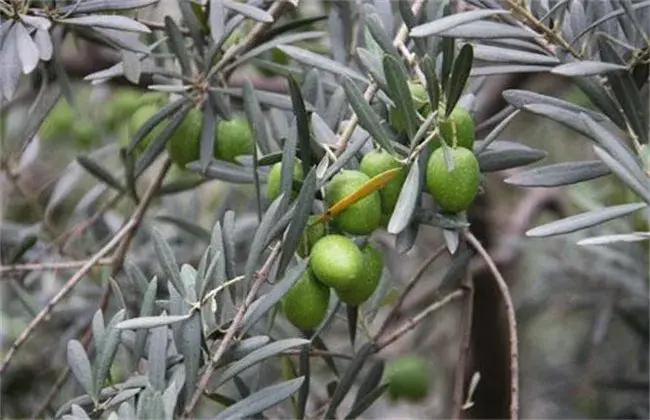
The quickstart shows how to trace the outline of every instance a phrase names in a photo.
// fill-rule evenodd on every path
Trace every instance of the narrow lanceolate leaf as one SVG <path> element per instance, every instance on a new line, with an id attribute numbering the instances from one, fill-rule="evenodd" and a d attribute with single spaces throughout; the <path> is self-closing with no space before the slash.
<path id="1" fill-rule="evenodd" d="M 261 348 L 269 343 L 271 337 L 262 335 L 248 338 L 241 341 L 228 348 L 221 359 L 217 364 L 216 367 L 224 366 L 234 361 L 241 359 L 252 352 Z"/>
<path id="2" fill-rule="evenodd" d="M 345 91 L 347 97 L 353 110 L 356 114 L 359 120 L 360 125 L 370 134 L 377 143 L 391 154 L 395 154 L 390 135 L 382 125 L 380 118 L 364 98 L 362 93 L 356 85 L 347 77 L 343 84 Z"/>
<path id="3" fill-rule="evenodd" d="M 171 315 L 149 316 L 134 318 L 123 321 L 116 325 L 115 328 L 120 329 L 147 329 L 170 325 L 179 322 L 189 319 L 192 314 L 191 313 L 186 315 Z"/>
<path id="4" fill-rule="evenodd" d="M 347 320 L 349 337 L 351 346 L 354 347 L 356 337 L 358 322 L 359 310 L 358 306 L 346 305 L 346 316 Z"/>
<path id="5" fill-rule="evenodd" d="M 29 34 L 29 33 L 22 23 L 16 23 L 14 27 L 16 42 L 15 47 L 18 53 L 18 56 L 22 65 L 22 72 L 25 74 L 30 74 L 37 66 L 40 57 L 38 47 Z"/>
<path id="6" fill-rule="evenodd" d="M 93 384 L 93 377 L 90 362 L 83 346 L 78 340 L 69 340 L 67 347 L 67 359 L 70 369 L 74 376 L 87 394 L 94 400 L 96 400 L 98 396 L 94 391 Z"/>
<path id="7" fill-rule="evenodd" d="M 137 160 L 134 175 L 138 176 L 144 172 L 163 151 L 167 143 L 173 134 L 183 121 L 189 112 L 189 107 L 183 107 L 173 115 L 157 137 L 153 140 L 151 142 Z"/>
<path id="8" fill-rule="evenodd" d="M 202 331 L 200 313 L 196 310 L 189 319 L 183 323 L 180 328 L 180 332 L 176 337 L 176 345 L 183 357 L 186 375 L 186 391 L 188 395 L 193 395 L 196 385 L 201 362 L 201 343 Z"/>
<path id="9" fill-rule="evenodd" d="M 224 0 L 210 0 L 209 5 L 209 21 L 210 31 L 212 38 L 215 43 L 219 42 L 224 34 L 224 28 L 226 17 L 226 12 L 224 8 Z"/>
<path id="10" fill-rule="evenodd" d="M 411 167 L 401 190 L 392 215 L 388 224 L 387 231 L 392 234 L 398 234 L 404 230 L 408 225 L 411 219 L 417 203 L 420 191 L 420 170 L 418 161 L 415 161 Z"/>
<path id="11" fill-rule="evenodd" d="M 233 363 L 220 375 L 214 387 L 217 387 L 236 375 L 268 358 L 275 356 L 289 349 L 307 344 L 309 343 L 309 340 L 298 338 L 293 338 L 276 341 L 252 352 L 240 360 Z"/>
<path id="12" fill-rule="evenodd" d="M 647 207 L 648 205 L 644 203 L 634 203 L 608 207 L 579 214 L 536 227 L 526 232 L 527 236 L 541 237 L 550 236 L 573 232 L 593 226 L 601 224 L 607 221 L 622 217 Z"/>
<path id="13" fill-rule="evenodd" d="M 185 76 L 189 76 L 191 72 L 191 61 L 189 57 L 187 48 L 185 44 L 183 36 L 175 21 L 169 16 L 164 17 L 166 33 L 169 38 L 169 47 L 179 60 L 182 72 Z"/>
<path id="14" fill-rule="evenodd" d="M 488 148 L 479 155 L 477 157 L 482 172 L 492 172 L 522 166 L 544 159 L 548 154 L 544 150 L 535 149 L 516 143 L 505 141 L 496 141 Z"/>
<path id="15" fill-rule="evenodd" d="M 504 10 L 476 10 L 467 12 L 455 14 L 414 27 L 410 32 L 410 37 L 424 37 L 437 34 L 461 25 L 484 19 L 491 16 L 504 14 L 508 14 L 511 12 Z"/>
<path id="16" fill-rule="evenodd" d="M 639 241 L 650 240 L 650 232 L 635 232 L 628 234 L 620 234 L 606 235 L 594 237 L 583 239 L 577 242 L 578 245 L 606 245 L 614 243 L 625 242 L 637 242 Z"/>
<path id="17" fill-rule="evenodd" d="M 267 12 L 249 4 L 243 3 L 238 2 L 233 0 L 223 0 L 223 5 L 228 8 L 237 12 L 253 20 L 261 22 L 270 23 L 274 21 L 273 16 Z"/>
<path id="18" fill-rule="evenodd" d="M 105 327 L 103 315 L 101 308 L 95 312 L 95 313 L 91 322 L 92 333 L 93 335 L 93 340 L 95 344 L 99 343 L 103 338 L 105 330 Z"/>
<path id="19" fill-rule="evenodd" d="M 646 182 L 639 182 L 633 174 L 631 169 L 626 166 L 606 152 L 597 146 L 594 146 L 594 151 L 599 158 L 605 163 L 614 174 L 645 201 L 650 204 L 650 183 Z"/>
<path id="20" fill-rule="evenodd" d="M 281 281 L 276 283 L 269 293 L 267 293 L 253 309 L 245 315 L 241 334 L 245 334 L 267 313 L 278 303 L 303 274 L 307 268 L 307 261 L 301 261 L 290 269 Z"/>
<path id="21" fill-rule="evenodd" d="M 399 55 L 391 39 L 383 25 L 380 17 L 371 5 L 366 4 L 366 10 L 371 11 L 366 17 L 366 26 L 375 42 L 378 44 L 385 53 L 397 59 Z"/>
<path id="22" fill-rule="evenodd" d="M 202 169 L 205 170 L 214 156 L 214 136 L 217 120 L 216 112 L 214 111 L 213 107 L 205 106 L 203 110 L 202 126 L 201 131 L 200 138 L 199 161 Z"/>
<path id="23" fill-rule="evenodd" d="M 186 103 L 186 99 L 179 99 L 164 106 L 154 115 L 149 119 L 132 134 L 130 143 L 127 152 L 131 155 L 136 148 L 147 135 L 159 124 L 164 120 L 177 111 Z"/>
<path id="24" fill-rule="evenodd" d="M 645 143 L 648 141 L 648 103 L 647 98 L 642 98 L 630 73 L 626 71 L 625 72 L 607 73 L 607 79 L 614 94 L 625 114 L 634 133 Z M 623 64 L 623 60 L 619 56 L 613 46 L 606 40 L 602 38 L 599 41 L 599 49 L 602 60 L 619 64 Z"/>
<path id="25" fill-rule="evenodd" d="M 492 39 L 534 39 L 535 33 L 516 26 L 498 22 L 488 21 L 475 21 L 473 22 L 461 25 L 439 32 L 438 36 L 469 39 L 479 39 L 483 40 Z"/>
<path id="26" fill-rule="evenodd" d="M 379 87 L 383 89 L 388 89 L 388 87 L 381 60 L 371 52 L 364 48 L 359 47 L 357 50 L 357 54 L 361 63 L 366 69 L 370 74 Z"/>
<path id="27" fill-rule="evenodd" d="M 429 100 L 431 105 L 431 109 L 438 110 L 438 104 L 440 96 L 440 88 L 436 71 L 436 64 L 435 59 L 427 54 L 422 61 L 421 67 L 426 79 L 427 89 Z"/>
<path id="28" fill-rule="evenodd" d="M 564 64 L 554 67 L 550 72 L 559 75 L 574 77 L 572 76 L 586 76 L 597 75 L 614 71 L 619 71 L 626 70 L 626 67 L 622 65 L 612 63 L 597 61 L 578 61 Z"/>
<path id="29" fill-rule="evenodd" d="M 103 168 L 97 163 L 89 157 L 79 156 L 77 159 L 78 163 L 88 172 L 94 177 L 105 184 L 121 192 L 125 191 L 124 190 L 124 186 L 107 171 Z"/>
<path id="30" fill-rule="evenodd" d="M 609 174 L 611 172 L 604 163 L 596 160 L 597 161 L 569 162 L 538 167 L 533 169 L 518 173 L 504 180 L 508 184 L 524 187 L 552 187 L 564 185 L 569 185 L 601 177 Z"/>
<path id="31" fill-rule="evenodd" d="M 300 377 L 295 379 L 270 386 L 252 394 L 246 398 L 236 403 L 231 405 L 216 416 L 215 420 L 237 419 L 249 417 L 252 415 L 260 413 L 269 408 L 276 405 L 290 397 L 299 390 L 303 383 L 305 377 Z"/>
<path id="32" fill-rule="evenodd" d="M 523 109 L 525 105 L 534 104 L 539 104 L 548 105 L 561 108 L 567 110 L 572 111 L 572 113 L 584 113 L 588 115 L 596 121 L 605 121 L 607 118 L 602 114 L 593 110 L 579 106 L 567 101 L 550 96 L 524 90 L 513 89 L 510 89 L 503 91 L 502 96 L 507 102 L 519 109 Z"/>
<path id="33" fill-rule="evenodd" d="M 255 177 L 251 170 L 240 165 L 229 162 L 212 160 L 204 171 L 202 170 L 200 162 L 191 162 L 185 167 L 193 172 L 202 173 L 203 176 L 209 179 L 216 179 L 232 183 L 245 184 L 253 183 L 255 178 Z"/>
<path id="34" fill-rule="evenodd" d="M 278 275 L 282 275 L 292 258 L 300 243 L 310 215 L 315 193 L 317 188 L 315 168 L 312 168 L 307 175 L 296 201 L 294 213 L 283 243 L 283 248 L 278 265 Z"/>
<path id="35" fill-rule="evenodd" d="M 443 90 L 447 91 L 448 88 L 449 78 L 455 58 L 455 50 L 456 46 L 455 39 L 449 38 L 443 38 L 440 44 L 440 48 L 442 55 L 442 63 L 440 77 L 441 86 Z"/>
<path id="36" fill-rule="evenodd" d="M 296 118 L 298 146 L 299 148 L 299 156 L 302 163 L 303 177 L 306 177 L 311 166 L 311 153 L 310 130 L 309 122 L 310 118 L 305 106 L 300 87 L 293 77 L 288 77 L 291 98 L 293 106 L 294 114 Z"/>
<path id="37" fill-rule="evenodd" d="M 454 62 L 450 78 L 450 82 L 447 87 L 448 95 L 447 94 L 446 115 L 449 116 L 455 107 L 463 92 L 468 78 L 470 74 L 473 62 L 473 50 L 471 44 L 464 44 Z"/>
<path id="38" fill-rule="evenodd" d="M 287 45 L 299 42 L 322 37 L 327 33 L 323 31 L 305 31 L 307 32 L 293 33 L 276 37 L 253 48 L 235 59 L 229 67 L 234 67 L 244 62 L 276 47 L 282 45 Z"/>
<path id="39" fill-rule="evenodd" d="M 95 395 L 98 395 L 104 384 L 108 376 L 109 370 L 119 346 L 120 342 L 121 330 L 114 327 L 125 318 L 125 310 L 120 310 L 110 321 L 97 352 L 97 356 L 93 366 L 93 388 Z"/>
<path id="40" fill-rule="evenodd" d="M 373 389 L 369 392 L 363 395 L 361 399 L 355 402 L 350 411 L 346 416 L 345 419 L 354 419 L 358 417 L 364 413 L 375 401 L 381 397 L 388 387 L 389 385 L 388 383 L 384 383 Z"/>
<path id="41" fill-rule="evenodd" d="M 158 2 L 160 0 L 88 0 L 84 1 L 75 1 L 74 4 L 68 5 L 59 5 L 61 14 L 80 14 L 97 12 L 102 11 L 111 11 L 135 9 L 151 5 Z"/>
<path id="42" fill-rule="evenodd" d="M 283 193 L 279 197 L 274 200 L 265 213 L 256 231 L 251 244 L 247 260 L 245 266 L 244 273 L 247 284 L 252 281 L 260 257 L 264 251 L 267 237 L 272 227 L 277 220 L 278 216 L 278 209 L 283 199 Z"/>
<path id="43" fill-rule="evenodd" d="M 491 62 L 517 63 L 527 65 L 555 65 L 559 64 L 559 60 L 554 56 L 538 54 L 524 51 L 505 48 L 495 46 L 483 45 L 479 44 L 474 47 L 474 57 L 479 60 Z"/>
<path id="44" fill-rule="evenodd" d="M 124 16 L 112 15 L 93 15 L 91 16 L 85 16 L 62 19 L 58 20 L 59 23 L 71 25 L 84 26 L 95 28 L 100 28 L 113 29 L 123 31 L 148 33 L 152 32 L 148 27 L 134 20 Z"/>
<path id="45" fill-rule="evenodd" d="M 603 149 L 624 166 L 630 174 L 633 177 L 642 185 L 648 185 L 648 179 L 643 172 L 640 163 L 632 151 L 620 141 L 613 136 L 611 132 L 595 122 L 585 114 L 581 114 L 580 119 L 585 125 L 587 129 L 591 134 L 590 138 L 596 141 L 602 149 Z"/>
<path id="46" fill-rule="evenodd" d="M 384 55 L 383 62 L 383 67 L 389 94 L 395 104 L 395 108 L 401 120 L 405 122 L 406 129 L 409 139 L 413 139 L 418 128 L 418 120 L 414 103 L 407 82 L 407 76 L 401 63 L 395 57 L 388 55 Z"/>
<path id="47" fill-rule="evenodd" d="M 315 67 L 332 73 L 336 75 L 342 75 L 363 82 L 368 83 L 368 81 L 363 75 L 329 58 L 298 47 L 287 45 L 283 45 L 276 47 L 280 50 L 292 58 L 301 63 L 306 65 Z"/>
<path id="48" fill-rule="evenodd" d="M 528 104 L 523 106 L 523 110 L 539 115 L 544 116 L 552 120 L 568 127 L 589 138 L 593 137 L 590 132 L 582 121 L 577 113 L 567 110 L 567 109 L 556 106 L 544 104 Z"/>
<path id="49" fill-rule="evenodd" d="M 264 115 L 255 91 L 254 87 L 248 78 L 246 80 L 243 87 L 244 105 L 245 111 L 252 128 L 258 146 L 263 154 L 271 153 L 271 149 L 270 142 L 266 128 Z M 258 159 L 258 165 L 260 164 Z"/>
<path id="50" fill-rule="evenodd" d="M 172 250 L 160 232 L 155 227 L 153 231 L 154 243 L 154 247 L 157 257 L 162 268 L 168 279 L 181 296 L 186 296 L 187 294 L 182 283 L 177 263 Z"/>
<path id="51" fill-rule="evenodd" d="M 471 70 L 470 76 L 476 77 L 501 74 L 522 73 L 542 73 L 549 72 L 553 67 L 542 65 L 509 64 L 505 64 L 503 65 L 494 65 L 475 67 Z"/>
<path id="52" fill-rule="evenodd" d="M 325 415 L 324 418 L 335 418 L 336 410 L 351 388 L 357 378 L 367 359 L 374 353 L 375 349 L 374 343 L 369 342 L 360 349 L 350 363 L 340 380 L 332 396 L 331 402 Z"/>
<path id="53" fill-rule="evenodd" d="M 140 313 L 140 317 L 148 317 L 154 314 L 153 313 L 155 308 L 155 301 L 157 290 L 157 279 L 155 276 L 147 287 L 141 302 Z M 138 361 L 144 354 L 146 340 L 148 332 L 145 328 L 136 332 L 136 337 L 133 352 L 136 366 Z"/>
<path id="54" fill-rule="evenodd" d="M 394 168 L 387 171 L 380 173 L 364 183 L 356 190 L 343 198 L 328 209 L 327 212 L 322 215 L 319 220 L 330 219 L 339 214 L 358 201 L 372 193 L 379 190 L 389 182 L 397 177 L 402 168 Z"/>
<path id="55" fill-rule="evenodd" d="M 378 360 L 373 363 L 368 372 L 361 383 L 355 397 L 354 405 L 358 404 L 365 396 L 379 385 L 383 375 L 384 369 L 384 360 Z"/>
<path id="56" fill-rule="evenodd" d="M 166 359 L 167 355 L 168 333 L 167 335 L 168 330 L 166 326 L 153 328 L 151 331 L 150 338 L 147 361 L 148 363 L 148 376 L 152 387 L 163 393 L 165 389 Z"/>
<path id="57" fill-rule="evenodd" d="M 299 373 L 304 379 L 303 385 L 301 386 L 296 405 L 296 418 L 303 419 L 305 415 L 307 401 L 308 401 L 310 385 L 310 359 L 309 355 L 310 349 L 310 345 L 303 345 L 300 352 L 299 359 Z"/>

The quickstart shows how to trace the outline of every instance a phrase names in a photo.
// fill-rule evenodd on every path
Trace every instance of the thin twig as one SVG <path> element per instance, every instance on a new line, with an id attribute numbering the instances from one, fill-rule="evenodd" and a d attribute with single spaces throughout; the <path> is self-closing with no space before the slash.
<path id="1" fill-rule="evenodd" d="M 461 316 L 460 327 L 461 336 L 459 346 L 459 355 L 454 374 L 454 388 L 452 400 L 452 419 L 461 419 L 463 410 L 464 402 L 466 369 L 468 363 L 472 324 L 474 291 L 473 284 L 473 278 L 470 272 L 464 276 L 463 285 L 467 292 L 463 304 Z"/>
<path id="2" fill-rule="evenodd" d="M 541 22 L 516 0 L 506 0 L 508 5 L 519 14 L 535 28 L 539 30 L 547 37 L 549 41 L 571 53 L 571 54 L 577 58 L 581 58 L 581 54 L 577 51 L 565 40 L 547 26 Z"/>
<path id="3" fill-rule="evenodd" d="M 256 279 L 244 301 L 234 318 L 215 353 L 207 364 L 206 368 L 202 376 L 190 401 L 185 408 L 182 418 L 188 418 L 191 414 L 208 384 L 217 364 L 227 349 L 241 323 L 248 308 L 254 301 L 257 291 L 267 278 L 273 263 L 279 255 L 281 246 L 277 245 L 271 252 L 264 264 L 256 274 Z"/>
<path id="4" fill-rule="evenodd" d="M 149 187 L 136 211 L 123 227 L 114 235 L 112 239 L 81 267 L 62 287 L 59 291 L 46 305 L 29 324 L 26 328 L 13 343 L 7 352 L 0 366 L 0 374 L 4 372 L 18 349 L 25 343 L 36 328 L 42 322 L 48 317 L 55 305 L 71 292 L 74 288 L 97 263 L 125 238 L 127 238 L 138 225 L 155 193 L 160 186 L 165 175 L 171 163 L 168 157 L 163 166 Z"/>
<path id="5" fill-rule="evenodd" d="M 445 306 L 449 303 L 459 298 L 465 294 L 464 289 L 458 289 L 450 293 L 440 300 L 435 302 L 430 305 L 417 315 L 409 319 L 398 329 L 386 338 L 386 339 L 378 341 L 377 346 L 377 351 L 379 351 L 397 340 L 405 334 L 413 329 L 429 315 Z"/>
<path id="6" fill-rule="evenodd" d="M 310 348 L 309 353 L 309 357 L 320 357 L 327 356 L 350 360 L 354 357 L 352 355 L 339 352 L 328 351 L 312 348 Z M 287 355 L 301 355 L 301 350 L 293 349 L 291 350 L 287 350 L 281 353 Z"/>
<path id="7" fill-rule="evenodd" d="M 352 116 L 341 135 L 337 145 L 337 155 L 340 155 L 345 150 L 350 139 L 355 129 L 359 122 L 357 114 L 353 112 Z M 406 25 L 403 23 L 394 39 L 393 44 L 396 48 L 403 44 L 407 37 L 409 31 Z M 366 89 L 364 93 L 364 98 L 366 101 L 370 101 L 378 91 L 378 85 L 373 81 Z M 412 11 L 414 15 L 418 14 L 420 9 L 424 3 L 424 0 L 414 0 L 412 7 Z"/>
<path id="8" fill-rule="evenodd" d="M 244 53 L 254 46 L 258 41 L 259 37 L 276 22 L 278 17 L 282 16 L 288 7 L 295 8 L 299 0 L 277 0 L 268 8 L 268 13 L 274 18 L 272 22 L 257 22 L 254 26 L 242 41 L 225 51 L 222 57 L 219 61 L 207 74 L 206 79 L 211 79 L 218 71 L 223 70 L 223 78 L 227 79 L 229 75 L 235 68 L 230 67 L 226 67 L 230 62 L 238 56 Z"/>
<path id="9" fill-rule="evenodd" d="M 89 260 L 82 260 L 80 261 L 60 261 L 54 262 L 32 263 L 19 264 L 0 266 L 0 274 L 13 272 L 36 271 L 56 270 L 73 269 L 77 269 L 84 266 Z M 112 264 L 112 258 L 102 258 L 94 265 L 100 265 L 104 266 Z M 9 277 L 2 277 L 0 280 L 7 279 Z"/>
<path id="10" fill-rule="evenodd" d="M 383 322 L 376 335 L 378 337 L 382 335 L 393 320 L 397 319 L 397 315 L 407 296 L 423 276 L 425 272 L 434 261 L 445 251 L 446 247 L 445 245 L 441 245 L 422 263 L 416 272 L 399 297 L 397 301 Z"/>
<path id="11" fill-rule="evenodd" d="M 79 222 L 69 230 L 63 233 L 53 241 L 55 245 L 58 244 L 65 240 L 61 248 L 64 252 L 68 248 L 72 240 L 85 232 L 89 228 L 111 208 L 115 205 L 124 197 L 124 193 L 119 193 L 101 205 L 101 206 L 93 215 L 86 219 Z"/>
<path id="12" fill-rule="evenodd" d="M 509 336 L 510 384 L 510 419 L 514 420 L 518 418 L 518 401 L 519 397 L 518 376 L 518 345 L 516 319 L 514 307 L 507 283 L 497 268 L 495 263 L 477 238 L 466 228 L 462 234 L 470 244 L 477 250 L 488 266 L 495 279 L 505 305 Z"/>

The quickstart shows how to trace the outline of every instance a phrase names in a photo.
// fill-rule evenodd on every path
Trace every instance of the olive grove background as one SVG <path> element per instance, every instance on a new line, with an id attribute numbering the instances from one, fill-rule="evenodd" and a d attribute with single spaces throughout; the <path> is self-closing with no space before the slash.
<path id="1" fill-rule="evenodd" d="M 343 77 L 359 82 L 361 92 L 383 75 L 382 54 L 406 58 L 410 77 L 425 77 L 418 65 L 428 53 L 443 74 L 451 44 L 472 44 L 473 60 L 464 64 L 469 78 L 460 100 L 476 118 L 483 191 L 468 213 L 470 229 L 484 245 L 509 285 L 517 315 L 520 418 L 649 418 L 648 380 L 650 216 L 648 78 L 650 54 L 650 1 L 624 0 L 431 0 L 425 1 L 209 0 L 36 1 L 0 0 L 0 182 L 2 203 L 0 288 L 1 298 L 1 417 L 126 417 L 130 406 L 141 417 L 180 417 L 242 302 L 219 297 L 219 325 L 192 342 L 202 366 L 189 377 L 186 351 L 178 341 L 162 357 L 162 371 L 134 365 L 132 354 L 137 332 L 111 328 L 121 320 L 140 316 L 147 298 L 151 316 L 170 306 L 169 280 L 183 263 L 202 271 L 215 249 L 223 251 L 223 280 L 250 273 L 251 255 L 256 253 L 253 270 L 266 270 L 266 236 L 282 223 L 268 215 L 269 202 L 263 192 L 259 202 L 253 171 L 258 170 L 263 184 L 266 167 L 259 160 L 279 161 L 303 128 L 306 114 L 295 109 L 301 101 L 308 105 L 311 142 L 334 146 L 354 117 Z M 372 235 L 385 256 L 386 270 L 376 294 L 363 306 L 353 342 L 346 309 L 333 306 L 332 316 L 320 336 L 326 348 L 293 346 L 259 359 L 201 399 L 192 416 L 212 418 L 247 397 L 262 409 L 237 415 L 272 418 L 322 418 L 338 398 L 337 419 L 357 409 L 364 418 L 486 418 L 510 417 L 512 389 L 507 316 L 491 271 L 464 238 L 457 220 L 446 220 L 423 198 L 428 213 L 397 236 L 380 229 Z M 162 135 L 137 159 L 132 156 L 134 142 L 146 132 L 132 133 L 120 99 L 154 91 L 163 100 L 182 101 L 196 94 L 207 95 L 216 119 L 229 112 L 247 115 L 259 137 L 262 130 L 271 151 L 236 166 L 202 161 L 187 172 L 168 164 Z M 378 392 L 366 411 L 359 409 L 357 396 L 380 388 L 381 362 L 403 354 L 418 354 L 430 362 L 433 389 L 422 404 L 391 403 Z M 249 347 L 233 344 L 215 377 L 269 342 L 300 338 L 302 334 L 269 308 L 248 333 Z M 389 324 L 392 331 L 463 283 L 473 293 L 436 311 L 390 345 L 364 359 L 359 355 L 398 302 Z M 79 379 L 79 358 L 71 357 L 70 340 L 79 340 L 92 363 L 95 381 L 104 359 L 104 377 L 92 399 Z M 277 385 L 273 395 L 287 391 L 284 400 L 265 401 L 258 391 Z M 168 108 L 169 132 L 182 117 L 179 106 Z M 398 297 L 415 275 L 422 277 L 402 303 Z M 256 296 L 268 296 L 280 279 L 271 278 Z M 148 340 L 166 339 L 167 328 L 153 328 Z M 450 71 L 452 82 L 464 79 L 461 64 Z M 368 133 L 359 126 L 350 142 L 357 145 Z M 382 95 L 370 107 L 382 116 Z M 211 64 L 230 58 L 208 78 Z M 424 266 L 439 247 L 445 255 Z M 111 249 L 83 266 L 114 239 Z M 403 21 L 421 35 L 408 37 Z M 576 215 L 558 224 L 545 224 Z"/>

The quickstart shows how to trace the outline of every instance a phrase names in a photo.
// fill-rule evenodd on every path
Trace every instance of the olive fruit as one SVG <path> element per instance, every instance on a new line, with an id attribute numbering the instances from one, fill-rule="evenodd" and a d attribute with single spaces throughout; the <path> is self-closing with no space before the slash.
<path id="1" fill-rule="evenodd" d="M 219 121 L 217 128 L 215 150 L 215 157 L 221 160 L 236 163 L 236 158 L 241 155 L 249 155 L 253 153 L 253 148 L 255 145 L 252 132 L 247 120 L 241 117 L 235 117 L 229 121 Z"/>
<path id="2" fill-rule="evenodd" d="M 351 287 L 358 278 L 362 275 L 364 268 L 364 258 L 362 253 L 354 242 L 346 236 L 335 234 L 331 234 L 323 237 L 316 242 L 312 248 L 311 252 L 310 267 L 317 279 L 326 285 L 338 290 L 344 290 Z"/>
<path id="3" fill-rule="evenodd" d="M 445 162 L 443 148 L 439 148 L 432 153 L 428 162 L 426 176 L 428 190 L 431 194 L 440 208 L 445 211 L 455 213 L 466 210 L 474 200 L 478 192 L 480 176 L 479 164 L 473 153 L 464 148 L 449 149 L 453 163 L 453 169 L 449 170 Z"/>
<path id="4" fill-rule="evenodd" d="M 389 153 L 383 150 L 374 150 L 366 154 L 362 159 L 360 165 L 360 171 L 364 173 L 371 178 L 383 172 L 403 166 Z M 382 215 L 390 217 L 394 209 L 406 177 L 406 172 L 402 169 L 395 178 L 390 181 L 379 190 L 381 201 Z"/>
<path id="5" fill-rule="evenodd" d="M 267 194 L 270 200 L 273 200 L 279 196 L 282 191 L 282 181 L 281 177 L 282 169 L 282 163 L 278 162 L 272 166 L 267 178 Z M 303 177 L 302 165 L 299 159 L 295 159 L 293 167 L 293 180 L 301 181 Z M 293 199 L 297 196 L 297 192 L 292 189 L 291 195 Z"/>
<path id="6" fill-rule="evenodd" d="M 282 304 L 282 310 L 287 319 L 295 326 L 302 329 L 310 329 L 316 327 L 324 318 L 327 312 L 330 296 L 330 288 L 315 279 L 309 268 L 298 280 L 286 294 L 283 299 Z"/>
<path id="7" fill-rule="evenodd" d="M 378 191 L 373 192 L 351 205 L 334 217 L 333 223 L 342 230 L 351 234 L 360 235 L 366 235 L 371 233 L 380 225 L 381 219 L 381 200 Z M 343 170 L 332 178 L 325 188 L 325 199 L 330 207 L 348 195 L 355 191 L 371 178 L 362 172 L 353 170 Z"/>
<path id="8" fill-rule="evenodd" d="M 171 138 L 168 144 L 168 148 L 172 161 L 183 169 L 188 163 L 199 160 L 200 152 L 200 140 L 203 116 L 201 109 L 195 107 L 190 110 L 181 123 L 172 134 Z"/>
<path id="9" fill-rule="evenodd" d="M 473 149 L 475 137 L 475 124 L 472 115 L 464 108 L 460 106 L 456 106 L 448 117 L 440 123 L 439 128 L 441 136 L 449 146 L 455 146 L 462 147 L 469 150 Z M 454 144 L 454 127 L 455 125 L 456 141 Z M 439 142 L 435 145 L 439 147 Z"/>
<path id="10" fill-rule="evenodd" d="M 309 254 L 315 243 L 326 234 L 326 226 L 324 221 L 317 221 L 319 217 L 315 215 L 311 215 L 308 219 L 307 224 L 302 236 L 298 249 L 298 253 L 302 258 Z"/>
<path id="11" fill-rule="evenodd" d="M 139 108 L 134 112 L 129 121 L 128 130 L 124 139 L 124 145 L 127 146 L 130 142 L 134 134 L 153 116 L 160 111 L 160 107 L 153 104 L 149 104 Z M 136 152 L 142 152 L 153 139 L 158 136 L 165 126 L 166 125 L 162 122 L 152 128 L 146 136 L 140 141 L 136 147 Z"/>
<path id="12" fill-rule="evenodd" d="M 413 356 L 403 356 L 392 361 L 386 366 L 386 377 L 388 385 L 388 395 L 391 400 L 397 400 L 402 399 L 413 402 L 420 401 L 426 397 L 429 391 L 429 383 L 430 381 L 428 367 L 426 361 L 420 358 Z"/>
<path id="13" fill-rule="evenodd" d="M 427 106 L 429 102 L 429 98 L 426 89 L 422 84 L 409 81 L 408 84 L 412 99 L 416 108 L 420 111 L 424 110 L 426 106 Z"/>
<path id="14" fill-rule="evenodd" d="M 336 292 L 342 302 L 352 306 L 357 306 L 364 302 L 373 294 L 377 287 L 380 280 L 383 268 L 383 261 L 382 254 L 375 248 L 372 245 L 368 244 L 362 248 L 364 269 L 361 275 L 349 288 L 341 290 L 336 290 Z"/>

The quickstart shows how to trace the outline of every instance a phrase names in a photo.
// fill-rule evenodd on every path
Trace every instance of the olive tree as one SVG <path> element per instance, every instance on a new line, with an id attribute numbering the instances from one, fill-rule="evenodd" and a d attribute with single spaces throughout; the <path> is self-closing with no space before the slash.
<path id="1" fill-rule="evenodd" d="M 488 173 L 523 167 L 544 160 L 548 151 L 500 136 L 523 113 L 556 122 L 581 136 L 591 159 L 539 165 L 514 171 L 504 182 L 522 188 L 559 187 L 609 176 L 628 192 L 624 201 L 565 216 L 526 230 L 529 238 L 553 236 L 592 228 L 608 221 L 641 214 L 640 227 L 623 233 L 584 237 L 580 246 L 611 246 L 621 242 L 647 242 L 650 193 L 648 78 L 650 55 L 650 1 L 508 0 L 323 2 L 322 15 L 304 16 L 299 0 L 184 0 L 158 6 L 158 0 L 0 0 L 0 79 L 3 126 L 1 165 L 6 181 L 19 186 L 22 174 L 40 150 L 77 138 L 87 150 L 72 161 L 56 180 L 46 197 L 26 197 L 34 224 L 5 226 L 3 242 L 3 286 L 28 312 L 18 327 L 5 331 L 0 373 L 5 384 L 26 346 L 60 315 L 77 327 L 65 338 L 67 365 L 34 403 L 32 415 L 77 418 L 171 418 L 210 415 L 220 417 L 358 418 L 394 386 L 382 351 L 452 306 L 461 308 L 456 330 L 459 348 L 443 416 L 465 417 L 486 380 L 475 362 L 482 349 L 472 348 L 473 319 L 497 317 L 498 313 L 471 313 L 481 296 L 474 280 L 491 282 L 499 295 L 491 304 L 504 314 L 506 387 L 498 389 L 510 419 L 519 417 L 519 356 L 515 305 L 497 258 L 487 250 L 471 211 L 492 193 L 484 181 Z M 417 237 L 439 234 L 444 244 L 436 249 L 420 249 L 428 258 L 408 283 L 394 287 L 385 268 L 364 298 L 355 300 L 325 280 L 327 269 L 338 270 L 346 257 L 373 242 L 370 234 L 391 238 L 395 246 L 381 251 L 401 256 L 418 247 Z M 551 74 L 577 87 L 587 100 L 579 103 L 525 89 L 493 90 L 493 75 Z M 108 100 L 96 118 L 111 134 L 98 144 L 76 91 L 81 84 L 94 87 L 133 85 L 128 101 Z M 208 225 L 190 209 L 183 218 L 159 213 L 168 198 L 192 191 L 221 197 Z M 298 287 L 307 277 L 323 288 L 327 303 L 312 321 L 298 327 L 283 304 L 290 297 L 301 308 L 314 297 Z M 446 260 L 440 285 L 415 312 L 404 307 L 429 266 L 441 258 Z M 34 300 L 15 275 L 51 270 L 66 275 L 44 299 Z M 321 235 L 340 235 L 355 249 L 337 254 L 338 244 L 322 247 L 324 255 L 310 255 Z M 81 321 L 57 309 L 82 293 L 90 296 Z M 370 153 L 387 154 L 390 166 L 367 174 L 362 159 Z M 80 74 L 65 53 L 73 42 L 87 59 Z M 348 342 L 332 350 L 333 330 L 343 317 Z M 381 221 L 373 222 L 368 199 L 383 203 Z M 361 169 L 365 176 L 345 179 L 334 192 L 335 177 Z M 474 117 L 485 110 L 487 100 L 499 107 L 475 126 Z M 55 405 L 65 384 L 72 384 L 75 396 Z M 46 127 L 59 133 L 54 142 L 43 143 Z M 179 230 L 196 239 L 179 248 Z M 19 117 L 4 118 L 27 103 Z M 108 217 L 118 207 L 126 218 Z M 92 278 L 95 288 L 82 288 Z"/>

